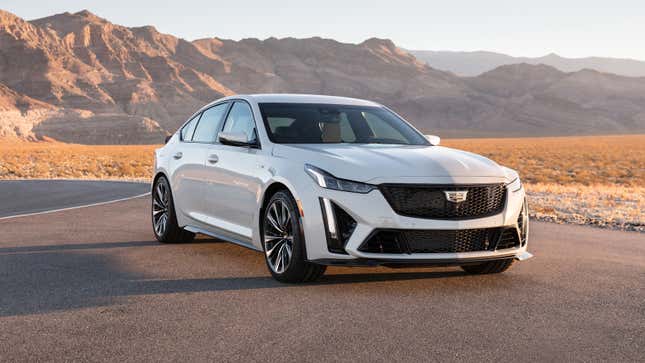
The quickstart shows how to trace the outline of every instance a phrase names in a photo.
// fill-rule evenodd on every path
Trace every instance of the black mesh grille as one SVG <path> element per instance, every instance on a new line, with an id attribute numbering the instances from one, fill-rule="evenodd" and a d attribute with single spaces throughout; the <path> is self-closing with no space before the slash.
<path id="1" fill-rule="evenodd" d="M 420 185 L 384 184 L 379 187 L 382 193 L 393 209 L 397 214 L 413 217 L 437 219 L 462 219 L 479 218 L 496 214 L 503 210 L 506 196 L 506 189 L 504 184 L 478 185 L 461 186 L 457 185 L 444 186 L 434 185 Z M 451 202 L 446 199 L 445 191 L 467 191 L 466 201 L 461 202 Z"/>
<path id="2" fill-rule="evenodd" d="M 498 239 L 500 235 L 500 228 L 490 228 L 488 229 L 444 230 L 388 230 L 376 232 L 359 247 L 359 251 L 377 253 L 448 253 L 482 251 L 491 250 L 495 248 L 495 243 Z"/>
<path id="3" fill-rule="evenodd" d="M 435 231 L 431 230 L 413 231 L 409 231 L 403 232 L 410 248 L 411 253 L 448 253 L 461 252 L 484 251 L 488 250 L 495 239 L 493 235 L 495 230 L 485 229 L 469 229 L 467 230 L 441 230 Z"/>

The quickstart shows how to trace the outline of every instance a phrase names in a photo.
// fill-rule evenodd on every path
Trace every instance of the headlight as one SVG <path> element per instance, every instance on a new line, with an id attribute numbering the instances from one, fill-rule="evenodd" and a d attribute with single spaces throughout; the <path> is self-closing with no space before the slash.
<path id="1" fill-rule="evenodd" d="M 506 184 L 506 187 L 513 192 L 515 192 L 519 191 L 522 187 L 522 185 L 519 177 L 516 177 L 514 180 L 509 183 Z"/>
<path id="2" fill-rule="evenodd" d="M 324 188 L 342 191 L 358 193 L 368 193 L 376 188 L 375 186 L 368 184 L 346 180 L 337 178 L 325 171 L 309 164 L 305 164 L 305 170 L 319 186 Z"/>

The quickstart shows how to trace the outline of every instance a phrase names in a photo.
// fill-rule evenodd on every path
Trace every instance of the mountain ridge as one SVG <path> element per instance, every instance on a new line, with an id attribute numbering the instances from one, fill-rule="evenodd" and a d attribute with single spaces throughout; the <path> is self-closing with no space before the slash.
<path id="1" fill-rule="evenodd" d="M 554 135 L 620 133 L 645 129 L 645 80 L 590 72 L 562 72 L 552 67 L 523 64 L 499 67 L 477 77 L 459 77 L 450 72 L 435 69 L 387 39 L 371 38 L 355 45 L 317 37 L 228 40 L 215 37 L 188 41 L 159 31 L 153 26 L 127 27 L 112 23 L 88 11 L 68 12 L 28 21 L 7 12 L 0 12 L 0 107 L 0 136 L 33 139 L 48 137 L 68 142 L 93 143 L 154 143 L 163 139 L 163 135 L 173 131 L 197 108 L 217 98 L 238 93 L 312 93 L 371 99 L 392 108 L 425 132 L 444 133 L 453 136 L 498 135 Z"/>
<path id="2" fill-rule="evenodd" d="M 516 57 L 501 53 L 486 51 L 445 51 L 423 50 L 409 50 L 409 52 L 432 67 L 442 70 L 451 72 L 461 77 L 475 77 L 503 65 L 523 63 L 532 64 L 543 64 L 551 66 L 564 72 L 574 72 L 586 69 L 591 69 L 606 73 L 611 73 L 631 77 L 645 77 L 645 61 L 635 59 L 625 58 L 597 57 L 598 56 L 573 58 L 564 57 L 552 52 L 540 57 Z"/>

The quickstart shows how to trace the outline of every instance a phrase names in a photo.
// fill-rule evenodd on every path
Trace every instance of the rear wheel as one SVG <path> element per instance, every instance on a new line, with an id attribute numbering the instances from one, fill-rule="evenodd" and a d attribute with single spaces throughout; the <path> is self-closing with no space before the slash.
<path id="1" fill-rule="evenodd" d="M 468 265 L 464 265 L 460 267 L 468 273 L 473 274 L 489 274 L 500 273 L 505 271 L 510 268 L 514 261 L 513 259 L 506 259 L 502 260 L 498 260 L 476 264 Z"/>
<path id="2" fill-rule="evenodd" d="M 152 192 L 152 205 L 151 210 L 153 230 L 156 238 L 159 242 L 166 243 L 170 243 L 191 242 L 194 238 L 195 234 L 185 230 L 178 225 L 174 208 L 174 204 L 170 187 L 168 180 L 162 176 L 155 181 Z"/>
<path id="3" fill-rule="evenodd" d="M 262 230 L 262 241 L 267 265 L 273 277 L 278 281 L 291 283 L 315 281 L 322 276 L 326 268 L 325 266 L 314 264 L 306 260 L 305 242 L 300 218 L 295 200 L 287 191 L 279 191 L 271 197 L 263 213 Z"/>

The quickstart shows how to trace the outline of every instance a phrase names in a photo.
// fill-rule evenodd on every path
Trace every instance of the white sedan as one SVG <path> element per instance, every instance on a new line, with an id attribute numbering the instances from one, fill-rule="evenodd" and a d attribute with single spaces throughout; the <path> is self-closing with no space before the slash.
<path id="1" fill-rule="evenodd" d="M 289 282 L 313 281 L 323 274 L 327 265 L 356 266 L 384 266 L 453 265 L 475 274 L 504 272 L 516 260 L 527 260 L 528 215 L 524 189 L 516 172 L 479 155 L 439 146 L 439 138 L 422 134 L 390 109 L 374 102 L 329 96 L 270 94 L 266 95 L 237 95 L 215 101 L 201 108 L 155 154 L 155 171 L 152 198 L 152 221 L 156 238 L 165 243 L 188 242 L 199 232 L 263 252 L 270 272 L 278 281 Z"/>

